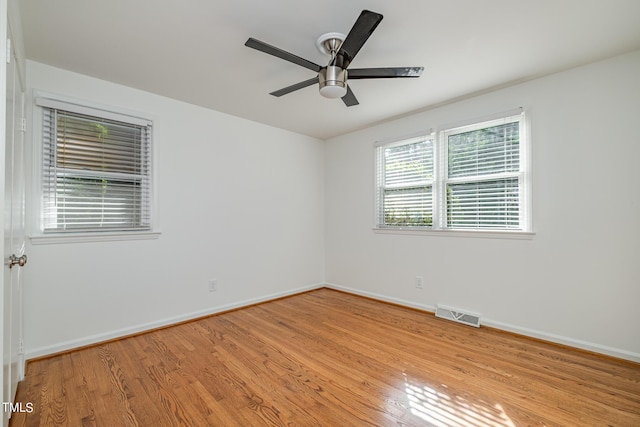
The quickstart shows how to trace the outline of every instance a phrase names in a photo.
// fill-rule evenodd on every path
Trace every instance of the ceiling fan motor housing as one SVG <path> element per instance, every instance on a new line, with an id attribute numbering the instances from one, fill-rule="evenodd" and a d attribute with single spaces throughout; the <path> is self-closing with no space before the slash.
<path id="1" fill-rule="evenodd" d="M 336 66 L 328 66 L 322 68 L 319 72 L 318 76 L 319 80 L 319 90 L 321 95 L 327 98 L 341 98 L 347 93 L 347 70 Z"/>

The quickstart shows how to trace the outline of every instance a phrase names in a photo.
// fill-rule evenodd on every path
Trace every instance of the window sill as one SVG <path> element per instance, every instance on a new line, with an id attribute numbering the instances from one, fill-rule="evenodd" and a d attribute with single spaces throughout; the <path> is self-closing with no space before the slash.
<path id="1" fill-rule="evenodd" d="M 58 244 L 112 241 L 143 240 L 147 240 L 158 239 L 162 233 L 155 231 L 147 231 L 143 232 L 115 232 L 93 233 L 54 234 L 30 236 L 30 240 L 33 245 Z"/>
<path id="2" fill-rule="evenodd" d="M 535 235 L 534 232 L 513 231 L 493 230 L 461 230 L 425 229 L 413 228 L 409 227 L 405 228 L 383 228 L 373 227 L 374 233 L 379 234 L 414 235 L 448 237 L 481 238 L 502 239 L 532 240 Z"/>

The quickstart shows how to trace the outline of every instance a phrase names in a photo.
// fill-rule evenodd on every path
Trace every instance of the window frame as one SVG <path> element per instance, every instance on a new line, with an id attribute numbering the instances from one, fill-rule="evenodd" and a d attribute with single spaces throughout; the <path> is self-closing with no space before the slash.
<path id="1" fill-rule="evenodd" d="M 530 157 L 531 141 L 529 131 L 529 115 L 523 107 L 479 118 L 441 126 L 418 134 L 425 138 L 433 134 L 433 169 L 433 185 L 432 226 L 396 226 L 382 223 L 385 219 L 380 215 L 384 208 L 381 196 L 381 180 L 384 176 L 381 161 L 384 148 L 412 143 L 417 137 L 413 135 L 396 139 L 375 142 L 374 224 L 373 229 L 374 233 L 391 234 L 404 234 L 517 239 L 531 239 L 534 235 L 531 214 L 531 186 Z M 456 228 L 447 226 L 447 183 L 480 182 L 494 178 L 502 179 L 508 177 L 518 178 L 519 210 L 518 208 L 519 228 Z M 508 172 L 492 175 L 486 174 L 477 178 L 476 176 L 448 178 L 449 165 L 447 136 L 518 121 L 519 124 L 519 168 L 517 172 Z"/>
<path id="2" fill-rule="evenodd" d="M 140 240 L 157 239 L 161 234 L 158 229 L 157 214 L 157 130 L 155 118 L 150 115 L 114 107 L 71 98 L 35 90 L 33 101 L 33 141 L 32 162 L 33 168 L 32 181 L 33 195 L 31 203 L 33 207 L 29 234 L 30 240 L 33 244 L 46 244 L 103 241 Z M 45 189 L 44 152 L 44 133 L 43 125 L 45 110 L 51 108 L 142 126 L 149 126 L 148 148 L 149 152 L 149 172 L 147 178 L 149 182 L 149 187 L 146 195 L 150 200 L 148 205 L 150 222 L 148 229 L 101 229 L 74 231 L 63 231 L 59 230 L 45 231 L 44 193 Z"/>

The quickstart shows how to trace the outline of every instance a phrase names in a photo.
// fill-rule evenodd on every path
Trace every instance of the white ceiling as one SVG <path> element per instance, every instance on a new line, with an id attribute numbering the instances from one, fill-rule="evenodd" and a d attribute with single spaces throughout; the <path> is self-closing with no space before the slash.
<path id="1" fill-rule="evenodd" d="M 390 118 L 496 88 L 640 48 L 640 0 L 334 0 L 314 1 L 292 0 L 20 0 L 27 58 L 46 64 L 177 99 L 285 129 L 323 139 L 353 131 Z M 315 85 L 276 99 L 268 93 L 315 76 L 312 71 L 244 46 L 250 36 L 322 65 L 328 61 L 315 46 L 316 38 L 327 31 L 347 33 L 363 8 L 384 14 L 383 20 L 353 62 L 352 68 L 404 66 L 425 66 L 422 77 L 415 79 L 356 80 L 348 82 L 361 104 L 348 108 L 339 100 L 321 98 Z"/>

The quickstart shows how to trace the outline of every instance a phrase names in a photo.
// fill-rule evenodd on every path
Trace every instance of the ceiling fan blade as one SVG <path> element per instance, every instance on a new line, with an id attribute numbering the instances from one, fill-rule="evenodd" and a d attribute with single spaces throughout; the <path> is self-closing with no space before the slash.
<path id="1" fill-rule="evenodd" d="M 373 12 L 367 10 L 363 10 L 348 34 L 342 44 L 331 65 L 347 68 L 367 40 L 376 28 L 383 18 L 383 15 Z"/>
<path id="2" fill-rule="evenodd" d="M 367 79 L 390 78 L 397 78 L 412 77 L 410 78 L 420 77 L 424 68 L 422 67 L 390 67 L 386 68 L 374 68 L 352 69 L 348 69 L 348 79 Z"/>
<path id="3" fill-rule="evenodd" d="M 319 78 L 316 76 L 315 78 L 309 79 L 287 87 L 280 89 L 269 94 L 278 97 L 282 96 L 297 90 L 315 84 L 319 83 Z"/>
<path id="4" fill-rule="evenodd" d="M 341 98 L 347 107 L 358 105 L 359 103 L 357 99 L 349 86 L 347 84 L 347 93 Z"/>
<path id="5" fill-rule="evenodd" d="M 250 38 L 246 41 L 245 46 L 252 48 L 277 57 L 301 66 L 316 72 L 319 72 L 321 68 L 319 65 L 290 53 L 276 47 L 255 39 L 254 38 Z"/>

